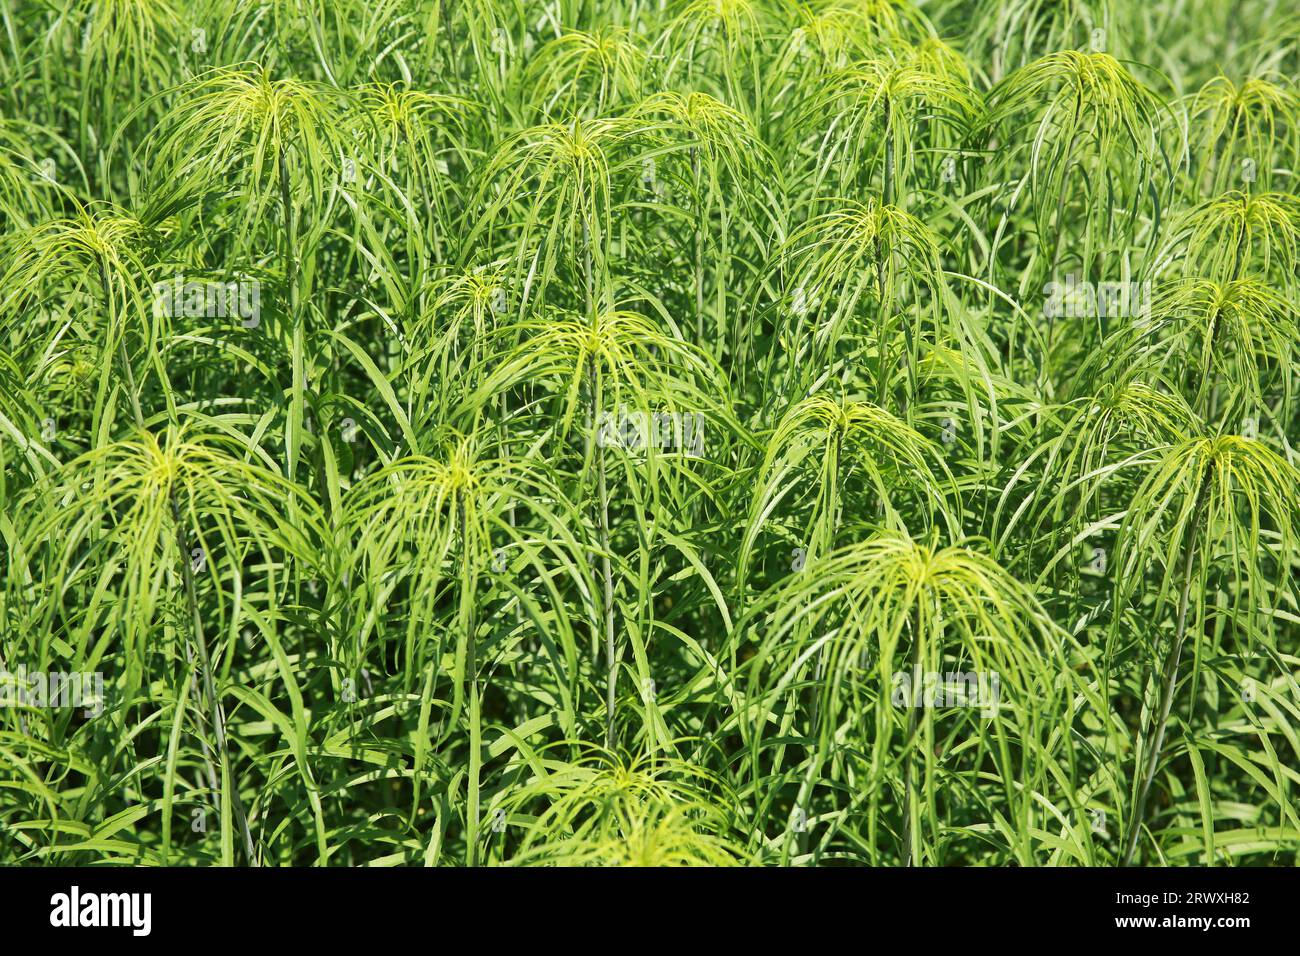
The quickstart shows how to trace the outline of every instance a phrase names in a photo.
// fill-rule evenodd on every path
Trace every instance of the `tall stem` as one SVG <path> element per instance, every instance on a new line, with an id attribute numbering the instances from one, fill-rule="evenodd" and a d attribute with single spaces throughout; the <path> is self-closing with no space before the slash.
<path id="1" fill-rule="evenodd" d="M 118 341 L 119 358 L 122 364 L 132 407 L 134 422 L 137 428 L 143 430 L 144 422 L 133 369 L 130 362 L 126 344 L 125 330 L 119 330 Z M 102 254 L 97 257 L 102 290 L 109 319 L 110 329 L 116 325 L 112 290 L 104 258 Z"/>
<path id="2" fill-rule="evenodd" d="M 290 481 L 294 480 L 301 443 L 301 432 L 303 424 L 303 407 L 305 400 L 305 329 L 299 306 L 300 292 L 298 287 L 296 249 L 296 231 L 290 184 L 288 161 L 285 149 L 281 146 L 278 153 L 278 170 L 282 209 L 283 265 L 288 297 L 287 313 L 292 332 L 291 356 L 292 374 L 289 430 L 293 438 L 288 447 L 287 475 Z"/>
<path id="3" fill-rule="evenodd" d="M 880 309 L 877 336 L 877 392 L 876 403 L 882 407 L 888 407 L 886 392 L 888 384 L 887 357 L 887 331 L 888 309 L 885 297 L 885 287 L 886 269 L 884 244 L 878 234 L 875 243 L 877 294 Z"/>
<path id="4" fill-rule="evenodd" d="M 614 624 L 613 579 L 610 557 L 609 500 L 604 449 L 597 441 L 595 451 L 597 478 L 597 521 L 603 591 L 602 611 L 607 667 L 606 690 L 606 724 L 605 743 L 606 749 L 613 749 L 618 660 Z M 589 224 L 583 221 L 583 253 L 584 283 L 589 321 L 594 329 L 598 323 L 591 230 Z M 590 423 L 594 426 L 598 423 L 603 397 L 599 368 L 594 357 L 588 359 L 587 375 L 590 401 Z"/>
<path id="5" fill-rule="evenodd" d="M 1179 602 L 1175 637 L 1162 674 L 1163 685 L 1155 734 L 1148 750 L 1131 821 L 1121 865 L 1128 866 L 1136 849 L 1151 785 L 1158 766 L 1174 695 L 1178 681 L 1178 669 L 1182 646 L 1186 637 L 1187 619 L 1192 587 L 1196 546 L 1206 506 L 1210 482 L 1210 471 L 1207 466 L 1200 483 L 1192 517 L 1185 533 L 1183 544 L 1183 571 L 1184 583 Z"/>
<path id="6" fill-rule="evenodd" d="M 482 762 L 481 727 L 481 706 L 477 678 L 477 653 L 473 623 L 473 578 L 468 543 L 468 523 L 463 491 L 458 499 L 458 520 L 461 545 L 461 568 L 460 621 L 466 643 L 465 678 L 468 684 L 468 699 L 470 743 L 468 782 L 466 866 L 471 867 L 477 866 L 477 860 L 480 801 L 480 781 Z"/>
<path id="7" fill-rule="evenodd" d="M 607 749 L 611 749 L 614 741 L 614 718 L 619 663 L 615 638 L 612 567 L 609 555 L 610 543 L 608 516 L 609 499 L 607 490 L 604 454 L 602 449 L 597 452 L 599 511 L 599 538 L 601 550 L 601 562 L 603 581 L 603 605 L 607 666 L 606 697 L 606 727 L 605 744 Z"/>
<path id="8" fill-rule="evenodd" d="M 703 347 L 705 330 L 704 303 L 703 248 L 703 234 L 704 228 L 700 181 L 701 168 L 698 145 L 691 145 L 690 151 L 695 199 L 696 201 L 694 239 L 694 266 L 696 321 L 696 344 Z"/>
<path id="9" fill-rule="evenodd" d="M 890 100 L 886 97 L 884 104 L 885 141 L 885 157 L 883 177 L 882 204 L 887 205 L 893 204 L 893 197 L 894 187 L 893 178 L 895 158 L 894 127 L 892 121 L 892 112 Z"/>
<path id="10" fill-rule="evenodd" d="M 606 722 L 605 747 L 612 750 L 615 731 L 615 709 L 617 692 L 618 662 L 614 623 L 613 583 L 612 566 L 610 558 L 609 497 L 606 469 L 605 451 L 599 444 L 595 450 L 597 478 L 597 521 L 603 591 L 601 607 L 605 642 L 605 654 L 607 666 L 606 685 Z M 599 376 L 593 359 L 589 367 L 593 421 L 597 419 L 602 398 Z"/>
<path id="11" fill-rule="evenodd" d="M 179 552 L 184 591 L 190 616 L 195 650 L 198 660 L 204 695 L 208 708 L 217 753 L 221 763 L 221 780 L 233 780 L 226 739 L 224 710 L 217 694 L 210 656 L 197 600 L 195 581 L 179 503 L 174 488 L 169 495 L 176 542 Z M 230 799 L 236 820 L 244 840 L 246 857 L 250 865 L 259 866 L 258 854 L 236 786 L 232 783 L 230 790 Z M 208 763 L 209 782 L 214 785 L 218 776 L 205 746 L 205 757 Z"/>
<path id="12" fill-rule="evenodd" d="M 882 205 L 894 205 L 895 183 L 896 146 L 895 141 L 896 134 L 891 102 L 887 96 L 884 105 L 885 131 L 885 163 L 882 196 Z M 909 389 L 903 396 L 903 409 L 910 422 L 911 388 L 914 380 L 913 363 L 913 345 L 911 328 L 905 317 L 903 321 Z M 883 262 L 878 265 L 878 281 L 881 291 L 881 300 L 883 306 L 883 272 L 884 266 Z M 892 258 L 892 248 L 889 253 Z"/>
<path id="13" fill-rule="evenodd" d="M 905 740 L 906 752 L 903 840 L 905 865 L 909 867 L 915 865 L 913 850 L 913 830 L 912 823 L 915 786 L 913 782 L 914 770 L 911 748 L 913 739 L 916 735 L 919 716 L 919 707 L 916 699 L 917 691 L 923 680 L 921 673 L 922 653 L 922 644 L 920 632 L 920 607 L 919 602 L 913 607 L 912 622 L 912 635 L 914 643 L 910 691 L 908 728 Z"/>

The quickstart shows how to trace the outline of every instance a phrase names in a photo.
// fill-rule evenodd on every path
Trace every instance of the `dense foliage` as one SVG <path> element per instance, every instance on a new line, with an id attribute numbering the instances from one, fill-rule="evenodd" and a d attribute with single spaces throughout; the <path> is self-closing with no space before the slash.
<path id="1" fill-rule="evenodd" d="M 72 864 L 1295 864 L 1300 847 L 1298 494 L 1300 21 L 1289 3 L 1206 0 L 248 0 L 0 0 L 0 861 Z"/>

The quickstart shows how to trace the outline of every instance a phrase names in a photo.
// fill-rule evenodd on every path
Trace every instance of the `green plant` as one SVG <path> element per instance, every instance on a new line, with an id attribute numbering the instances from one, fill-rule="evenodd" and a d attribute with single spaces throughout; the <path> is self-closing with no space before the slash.
<path id="1" fill-rule="evenodd" d="M 1295 22 L 1273 23 L 1270 5 L 1120 0 L 631 0 L 392 0 L 251 4 L 225 0 L 0 0 L 0 836 L 0 863 L 82 865 L 1274 865 L 1300 862 L 1300 817 L 1292 795 L 1300 752 L 1298 346 L 1300 102 Z M 102 694 L 70 703 L 30 692 L 51 673 L 102 680 Z"/>

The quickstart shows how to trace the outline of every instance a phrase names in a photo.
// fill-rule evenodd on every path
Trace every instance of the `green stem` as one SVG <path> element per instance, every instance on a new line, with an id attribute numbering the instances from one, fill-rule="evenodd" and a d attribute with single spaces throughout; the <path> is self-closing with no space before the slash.
<path id="1" fill-rule="evenodd" d="M 894 129 L 892 121 L 892 112 L 890 100 L 886 97 L 884 105 L 885 141 L 885 159 L 883 177 L 882 204 L 887 205 L 893 204 L 894 183 L 893 178 L 895 155 Z"/>
<path id="2" fill-rule="evenodd" d="M 289 166 L 285 149 L 281 146 L 278 153 L 278 170 L 283 222 L 283 265 L 288 296 L 287 315 L 292 331 L 291 357 L 292 371 L 290 416 L 298 421 L 291 421 L 289 428 L 294 438 L 288 449 L 287 478 L 294 480 L 301 443 L 302 422 L 306 388 L 305 377 L 305 329 L 300 310 L 300 291 L 298 286 L 296 250 L 296 227 L 291 195 Z"/>
<path id="3" fill-rule="evenodd" d="M 605 745 L 608 750 L 613 748 L 615 730 L 615 711 L 619 660 L 617 654 L 614 620 L 613 585 L 612 567 L 610 559 L 609 500 L 604 449 L 597 447 L 596 453 L 598 508 L 598 541 L 601 552 L 601 568 L 603 588 L 602 609 L 607 667 L 606 688 L 606 722 Z"/>
<path id="4" fill-rule="evenodd" d="M 915 643 L 913 657 L 910 690 L 908 730 L 905 738 L 906 754 L 904 808 L 905 816 L 903 828 L 904 865 L 909 867 L 915 865 L 913 842 L 914 837 L 912 823 L 915 785 L 913 781 L 914 773 L 914 763 L 911 752 L 912 743 L 917 731 L 917 725 L 919 721 L 919 709 L 916 698 L 918 687 L 921 683 L 922 643 L 920 633 L 920 603 L 914 605 L 912 619 L 912 635 Z"/>
<path id="5" fill-rule="evenodd" d="M 181 511 L 173 488 L 169 495 L 176 542 L 179 552 L 184 591 L 191 621 L 195 652 L 198 660 L 204 695 L 208 708 L 217 753 L 221 763 L 221 780 L 233 779 L 228 751 L 224 710 L 217 694 L 215 680 L 197 599 L 196 588 Z M 250 865 L 259 866 L 257 850 L 237 788 L 232 785 L 229 794 L 233 810 L 244 841 L 246 857 Z M 215 784 L 217 775 L 205 742 L 204 747 L 210 784 Z"/>
<path id="6" fill-rule="evenodd" d="M 480 782 L 482 763 L 481 705 L 477 677 L 477 651 L 474 632 L 473 611 L 473 580 L 468 543 L 468 523 L 463 492 L 457 504 L 462 555 L 461 570 L 460 619 L 466 645 L 465 678 L 468 684 L 469 733 L 470 740 L 468 779 L 466 867 L 477 867 L 480 800 Z"/>
<path id="7" fill-rule="evenodd" d="M 1210 471 L 1208 465 L 1201 480 L 1192 517 L 1185 534 L 1183 545 L 1183 571 L 1184 583 L 1179 602 L 1175 637 L 1162 674 L 1163 685 L 1155 734 L 1147 752 L 1144 770 L 1141 778 L 1121 865 L 1129 865 L 1136 849 L 1151 785 L 1158 766 L 1178 679 L 1178 669 L 1182 646 L 1186 636 L 1188 611 L 1193 582 L 1193 570 L 1197 540 L 1204 517 L 1210 482 Z"/>
<path id="8" fill-rule="evenodd" d="M 125 330 L 118 330 L 118 346 L 119 358 L 122 364 L 133 411 L 134 422 L 138 429 L 144 430 L 144 422 L 133 370 L 126 347 L 126 339 Z M 103 255 L 98 255 L 97 261 L 106 308 L 108 313 L 110 330 L 116 325 L 111 286 Z"/>
<path id="9" fill-rule="evenodd" d="M 690 151 L 696 207 L 695 212 L 694 247 L 694 265 L 696 321 L 696 343 L 703 348 L 705 331 L 704 302 L 703 247 L 703 237 L 704 225 L 700 197 L 701 193 L 700 182 L 701 169 L 698 145 L 691 145 Z"/>

